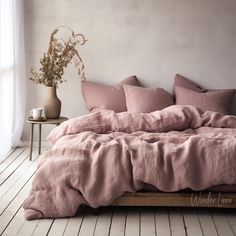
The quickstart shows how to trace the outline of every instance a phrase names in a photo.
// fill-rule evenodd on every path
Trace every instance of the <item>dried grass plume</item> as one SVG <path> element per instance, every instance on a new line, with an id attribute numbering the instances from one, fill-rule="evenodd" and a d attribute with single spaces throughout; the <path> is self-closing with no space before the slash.
<path id="1" fill-rule="evenodd" d="M 55 29 L 51 34 L 50 38 L 48 51 L 43 56 L 40 60 L 41 67 L 40 67 L 38 72 L 33 69 L 31 71 L 32 77 L 29 79 L 38 84 L 40 84 L 51 87 L 58 87 L 58 84 L 67 81 L 63 78 L 64 72 L 64 68 L 73 63 L 77 70 L 78 74 L 82 80 L 85 80 L 84 64 L 80 56 L 78 51 L 77 46 L 86 44 L 86 40 L 83 34 L 75 34 L 73 30 L 66 26 L 60 26 Z M 56 35 L 60 28 L 64 28 L 68 29 L 71 33 L 67 41 L 56 37 Z"/>

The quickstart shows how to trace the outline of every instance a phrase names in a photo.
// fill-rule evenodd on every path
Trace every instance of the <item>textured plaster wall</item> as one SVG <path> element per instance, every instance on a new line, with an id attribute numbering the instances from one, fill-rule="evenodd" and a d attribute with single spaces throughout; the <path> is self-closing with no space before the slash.
<path id="1" fill-rule="evenodd" d="M 85 64 L 87 79 L 93 81 L 109 84 L 114 84 L 134 73 L 145 86 L 159 86 L 171 91 L 174 74 L 179 73 L 184 75 L 203 86 L 214 89 L 221 88 L 236 88 L 236 0 L 230 0 L 109 0 L 25 0 L 25 23 L 27 68 L 39 66 L 39 59 L 47 49 L 50 33 L 57 25 L 66 25 L 85 35 L 88 40 L 87 44 L 81 48 L 80 52 Z M 73 117 L 86 113 L 80 90 L 80 81 L 73 67 L 66 69 L 65 77 L 68 81 L 61 85 L 58 91 L 58 95 L 62 102 L 62 114 L 69 117 Z M 47 93 L 46 88 L 28 81 L 26 117 L 32 107 L 39 107 Z M 29 141 L 29 125 L 24 126 L 23 139 Z M 44 126 L 43 131 L 43 137 L 44 141 L 52 126 Z"/>

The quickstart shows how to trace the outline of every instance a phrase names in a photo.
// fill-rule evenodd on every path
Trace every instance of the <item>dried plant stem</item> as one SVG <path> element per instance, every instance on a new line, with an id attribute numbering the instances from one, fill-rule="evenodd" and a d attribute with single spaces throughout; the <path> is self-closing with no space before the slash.
<path id="1" fill-rule="evenodd" d="M 84 45 L 87 41 L 83 34 L 75 34 L 73 30 L 69 27 L 65 26 L 59 26 L 51 33 L 50 38 L 48 51 L 43 56 L 40 60 L 41 67 L 38 72 L 33 69 L 31 71 L 32 77 L 29 79 L 38 84 L 42 84 L 46 86 L 51 86 L 58 87 L 58 84 L 67 81 L 62 78 L 64 74 L 64 69 L 70 64 L 74 62 L 74 65 L 77 70 L 78 75 L 80 76 L 81 80 L 86 80 L 85 75 L 84 64 L 82 60 L 76 47 L 79 45 Z M 67 41 L 56 37 L 56 35 L 60 28 L 65 28 L 69 30 L 71 34 Z"/>

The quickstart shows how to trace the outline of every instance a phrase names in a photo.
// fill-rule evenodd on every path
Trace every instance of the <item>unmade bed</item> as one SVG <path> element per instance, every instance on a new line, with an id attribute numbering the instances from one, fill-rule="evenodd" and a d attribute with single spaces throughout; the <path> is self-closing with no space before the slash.
<path id="1" fill-rule="evenodd" d="M 51 218 L 73 216 L 81 204 L 85 204 L 95 208 L 102 206 L 113 205 L 191 206 L 224 207 L 236 207 L 235 187 L 236 181 L 236 117 L 209 111 L 204 111 L 192 106 L 173 105 L 162 110 L 149 113 L 142 113 L 134 114 L 127 112 L 118 113 L 108 110 L 100 111 L 69 120 L 54 129 L 49 136 L 50 142 L 54 144 L 51 150 L 45 152 L 40 160 L 30 193 L 23 205 L 26 219 Z"/>

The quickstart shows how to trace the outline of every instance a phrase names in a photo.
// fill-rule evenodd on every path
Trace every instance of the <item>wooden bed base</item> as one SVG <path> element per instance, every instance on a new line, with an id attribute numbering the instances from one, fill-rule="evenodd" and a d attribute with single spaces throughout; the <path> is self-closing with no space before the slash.
<path id="1" fill-rule="evenodd" d="M 114 201 L 112 205 L 117 206 L 155 206 L 188 207 L 204 207 L 225 208 L 236 208 L 236 193 L 207 192 L 192 192 L 188 193 L 184 192 L 178 193 L 173 193 L 151 192 L 139 192 L 135 193 L 126 193 L 115 201 Z"/>

